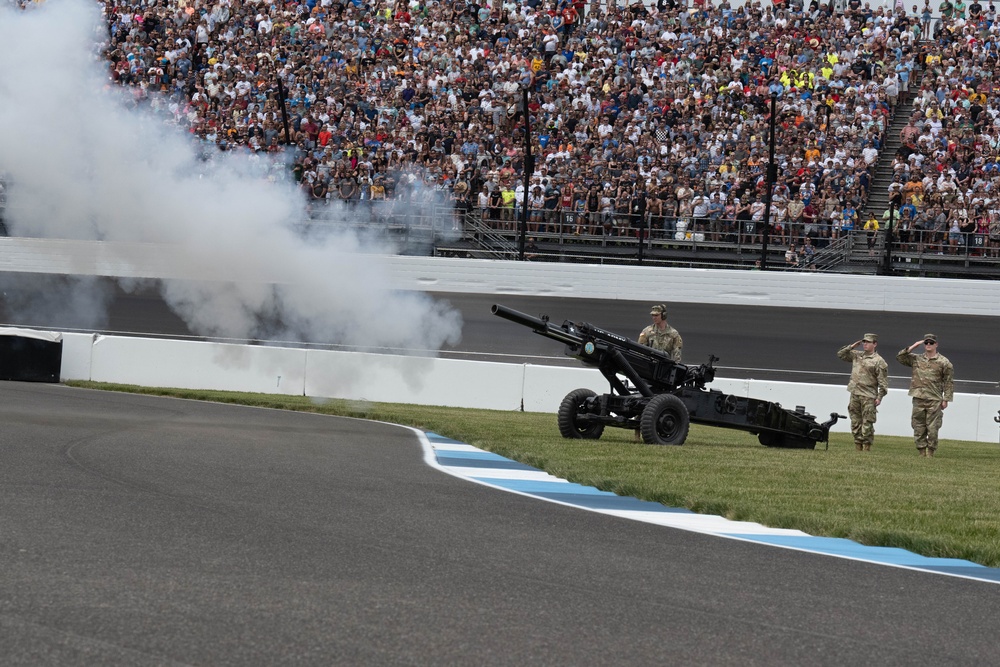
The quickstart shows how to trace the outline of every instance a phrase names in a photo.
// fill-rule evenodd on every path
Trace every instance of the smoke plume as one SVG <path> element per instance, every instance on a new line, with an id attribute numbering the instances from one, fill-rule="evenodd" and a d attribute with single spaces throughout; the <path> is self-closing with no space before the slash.
<path id="1" fill-rule="evenodd" d="M 0 173 L 8 177 L 8 226 L 14 236 L 163 244 L 196 276 L 209 273 L 229 280 L 159 280 L 163 298 L 198 335 L 346 344 L 368 349 L 384 347 L 433 350 L 458 341 L 462 324 L 457 311 L 422 294 L 394 292 L 377 248 L 368 247 L 347 231 L 303 234 L 295 226 L 305 218 L 305 200 L 293 182 L 267 180 L 257 157 L 247 153 L 214 151 L 207 162 L 191 136 L 130 99 L 130 93 L 110 82 L 99 45 L 108 39 L 99 5 L 83 0 L 53 0 L 24 12 L 0 3 Z M 347 209 L 333 213 L 328 229 L 345 228 L 336 218 L 349 215 Z M 88 307 L 101 307 L 107 299 L 91 297 Z"/>

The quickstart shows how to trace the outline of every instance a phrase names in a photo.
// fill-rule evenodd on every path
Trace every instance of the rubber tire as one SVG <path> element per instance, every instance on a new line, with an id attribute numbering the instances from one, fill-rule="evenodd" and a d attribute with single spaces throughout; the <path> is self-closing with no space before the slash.
<path id="1" fill-rule="evenodd" d="M 558 425 L 560 433 L 566 439 L 599 439 L 604 432 L 604 424 L 598 423 L 593 423 L 582 426 L 577 423 L 577 416 L 582 412 L 585 401 L 598 395 L 593 391 L 585 388 L 581 388 L 572 391 L 566 395 L 560 405 L 558 412 Z"/>
<path id="2" fill-rule="evenodd" d="M 681 399 L 671 394 L 660 394 L 651 399 L 642 413 L 640 420 L 640 432 L 645 443 L 660 445 L 682 445 L 685 441 L 689 431 L 690 421 L 690 415 L 685 405 Z"/>

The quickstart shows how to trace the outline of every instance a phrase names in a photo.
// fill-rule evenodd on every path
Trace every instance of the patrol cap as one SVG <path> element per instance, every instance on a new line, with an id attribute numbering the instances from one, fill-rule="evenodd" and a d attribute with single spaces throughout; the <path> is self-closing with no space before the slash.
<path id="1" fill-rule="evenodd" d="M 932 333 L 929 333 L 924 335 L 923 339 L 926 343 L 926 341 L 931 341 L 935 343 L 939 342 L 936 335 Z"/>
<path id="2" fill-rule="evenodd" d="M 667 308 L 666 304 L 658 304 L 651 307 L 650 315 L 660 315 L 665 317 L 667 313 Z"/>
<path id="3" fill-rule="evenodd" d="M 874 333 L 865 333 L 862 340 L 866 342 L 878 343 L 878 335 Z"/>

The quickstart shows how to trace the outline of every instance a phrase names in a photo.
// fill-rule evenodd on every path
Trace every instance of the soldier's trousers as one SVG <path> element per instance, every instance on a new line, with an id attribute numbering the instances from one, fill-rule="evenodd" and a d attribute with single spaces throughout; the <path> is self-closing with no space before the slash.
<path id="1" fill-rule="evenodd" d="M 851 428 L 855 443 L 869 446 L 873 444 L 874 436 L 874 424 L 877 418 L 877 412 L 875 404 L 875 399 L 851 393 L 848 411 L 851 422 Z"/>
<path id="2" fill-rule="evenodd" d="M 940 400 L 934 399 L 924 399 L 912 398 L 911 425 L 913 429 L 916 448 L 921 451 L 925 449 L 936 450 L 938 446 L 938 435 L 943 419 L 943 411 Z"/>

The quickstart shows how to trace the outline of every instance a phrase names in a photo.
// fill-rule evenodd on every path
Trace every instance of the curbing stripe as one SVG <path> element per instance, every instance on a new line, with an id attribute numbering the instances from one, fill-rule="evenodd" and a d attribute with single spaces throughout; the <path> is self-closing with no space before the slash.
<path id="1" fill-rule="evenodd" d="M 899 548 L 865 546 L 847 539 L 813 536 L 797 530 L 773 528 L 750 522 L 732 521 L 718 516 L 694 513 L 684 508 L 671 508 L 657 503 L 624 496 L 567 481 L 521 463 L 433 433 L 418 431 L 428 464 L 454 476 L 502 490 L 581 509 L 638 521 L 781 548 L 991 583 L 1000 583 L 1000 570 L 958 559 L 925 557 Z"/>

